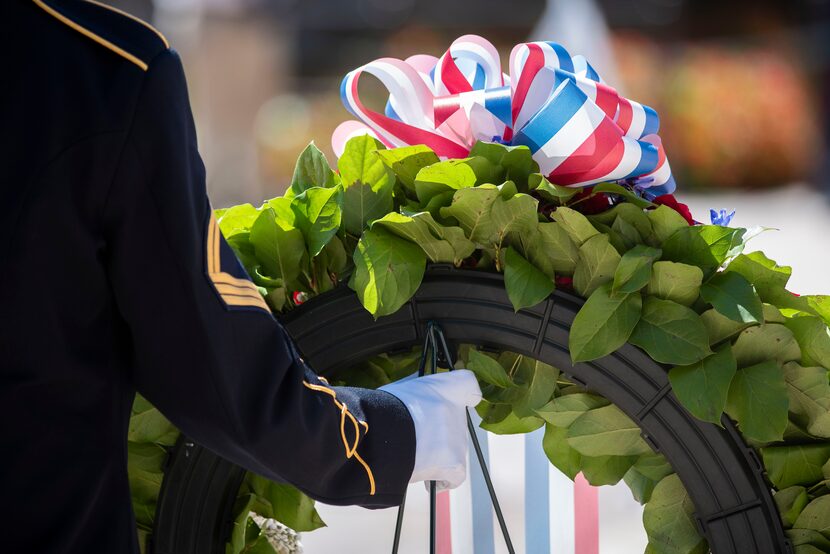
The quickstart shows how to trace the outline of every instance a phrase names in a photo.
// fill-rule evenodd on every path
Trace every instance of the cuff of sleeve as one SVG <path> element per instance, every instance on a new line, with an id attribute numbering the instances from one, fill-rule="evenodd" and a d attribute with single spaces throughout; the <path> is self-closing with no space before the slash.
<path id="1" fill-rule="evenodd" d="M 415 427 L 407 407 L 394 395 L 385 391 L 353 388 L 354 387 L 334 387 L 339 397 L 356 399 L 357 410 L 353 410 L 355 416 L 367 422 L 368 429 L 360 442 L 357 450 L 369 467 L 375 483 L 375 495 L 368 495 L 357 503 L 368 508 L 382 508 L 399 505 L 402 501 L 414 467 L 416 447 Z M 350 406 L 356 405 L 349 401 Z"/>

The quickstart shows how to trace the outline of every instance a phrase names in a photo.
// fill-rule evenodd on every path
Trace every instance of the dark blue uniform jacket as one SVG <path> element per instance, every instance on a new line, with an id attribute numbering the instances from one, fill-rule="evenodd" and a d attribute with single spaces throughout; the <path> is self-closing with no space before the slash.
<path id="1" fill-rule="evenodd" d="M 288 481 L 322 502 L 380 507 L 399 504 L 414 464 L 414 427 L 405 406 L 386 392 L 326 386 L 303 361 L 282 325 L 272 316 L 218 230 L 208 200 L 181 61 L 162 36 L 142 22 L 89 1 L 3 0 L 0 40 L 3 74 L 0 80 L 0 540 L 0 553 L 114 553 L 138 551 L 126 472 L 126 436 L 133 395 L 140 391 L 187 435 L 230 460 L 267 477 Z"/>

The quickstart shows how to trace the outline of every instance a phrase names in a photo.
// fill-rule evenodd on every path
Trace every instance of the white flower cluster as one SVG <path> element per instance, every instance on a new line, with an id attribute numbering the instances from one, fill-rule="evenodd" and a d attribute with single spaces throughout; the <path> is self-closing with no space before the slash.
<path id="1" fill-rule="evenodd" d="M 303 550 L 298 533 L 288 527 L 273 519 L 265 518 L 251 512 L 249 515 L 260 528 L 262 533 L 273 547 L 281 554 L 302 554 Z"/>

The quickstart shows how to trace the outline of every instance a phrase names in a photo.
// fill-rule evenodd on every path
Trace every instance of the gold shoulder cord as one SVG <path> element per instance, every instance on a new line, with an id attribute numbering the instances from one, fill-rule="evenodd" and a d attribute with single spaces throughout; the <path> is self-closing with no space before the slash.
<path id="1" fill-rule="evenodd" d="M 126 59 L 145 71 L 148 69 L 148 65 L 143 61 L 137 57 L 90 30 L 67 17 L 41 0 L 33 0 L 36 5 L 52 16 L 66 25 Z M 141 20 L 114 8 L 95 2 L 90 2 L 121 14 L 142 24 L 155 32 L 161 38 L 166 48 L 169 44 L 164 36 L 147 23 Z"/>

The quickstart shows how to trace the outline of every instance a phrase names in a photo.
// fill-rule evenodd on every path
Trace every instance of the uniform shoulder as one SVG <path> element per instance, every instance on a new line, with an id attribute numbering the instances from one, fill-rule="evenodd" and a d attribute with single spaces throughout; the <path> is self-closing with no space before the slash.
<path id="1" fill-rule="evenodd" d="M 150 62 L 156 55 L 169 48 L 169 44 L 164 36 L 149 24 L 127 13 L 93 0 L 31 0 L 47 14 L 81 34 L 146 71 Z"/>

